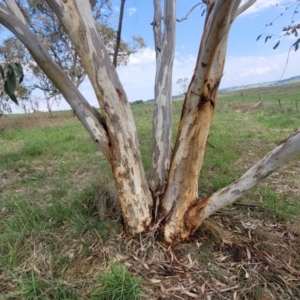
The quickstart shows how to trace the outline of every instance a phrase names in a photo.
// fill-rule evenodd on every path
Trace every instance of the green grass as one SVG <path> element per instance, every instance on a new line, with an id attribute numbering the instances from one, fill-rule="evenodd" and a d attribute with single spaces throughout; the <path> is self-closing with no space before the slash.
<path id="1" fill-rule="evenodd" d="M 273 101 L 277 103 L 279 99 L 283 102 L 296 101 L 300 101 L 299 92 L 300 82 L 295 83 L 284 85 L 272 87 L 268 87 L 254 88 L 243 90 L 238 90 L 220 94 L 219 97 L 220 100 L 228 101 L 249 102 L 255 102 L 260 100 L 260 96 L 263 96 L 263 101 Z M 243 96 L 241 96 L 241 92 L 243 92 Z"/>
<path id="2" fill-rule="evenodd" d="M 60 300 L 62 299 L 67 300 L 76 300 L 77 296 L 74 293 L 70 287 L 66 286 L 54 281 L 50 280 L 40 280 L 33 271 L 26 273 L 24 273 L 19 277 L 12 275 L 12 281 L 19 286 L 19 291 L 11 295 L 8 299 L 15 299 L 38 300 L 49 300 L 47 299 Z"/>
<path id="3" fill-rule="evenodd" d="M 139 277 L 131 273 L 123 266 L 119 264 L 111 264 L 110 268 L 111 270 L 110 272 L 106 272 L 100 275 L 95 286 L 93 293 L 93 300 L 138 300 L 143 298 L 144 294 L 142 288 L 142 279 Z"/>
<path id="4" fill-rule="evenodd" d="M 289 192 L 284 193 L 279 195 L 275 190 L 267 187 L 262 188 L 262 197 L 261 204 L 267 211 L 269 215 L 273 220 L 281 222 L 287 222 L 293 220 L 298 220 L 300 213 L 300 207 L 299 198 L 295 195 Z"/>

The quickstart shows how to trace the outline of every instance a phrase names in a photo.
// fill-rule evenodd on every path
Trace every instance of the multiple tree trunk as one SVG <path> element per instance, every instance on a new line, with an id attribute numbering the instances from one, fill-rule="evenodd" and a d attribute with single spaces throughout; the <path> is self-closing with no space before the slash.
<path id="1" fill-rule="evenodd" d="M 71 106 L 80 120 L 111 164 L 119 200 L 126 229 L 129 234 L 136 235 L 156 229 L 160 231 L 160 238 L 168 243 L 177 243 L 188 239 L 201 224 L 203 220 L 222 207 L 235 201 L 257 183 L 300 152 L 300 128 L 296 131 L 284 142 L 268 154 L 241 177 L 229 186 L 202 200 L 198 199 L 198 180 L 204 157 L 208 137 L 217 100 L 218 89 L 224 69 L 228 36 L 231 25 L 235 18 L 256 1 L 250 0 L 240 7 L 241 0 L 206 0 L 207 9 L 204 29 L 194 74 L 186 95 L 174 150 L 171 150 L 172 104 L 171 80 L 175 46 L 176 0 L 165 0 L 163 14 L 160 0 L 153 0 L 155 11 L 153 25 L 157 63 L 157 69 L 155 83 L 155 101 L 153 125 L 152 158 L 151 178 L 148 185 L 142 163 L 136 129 L 128 100 L 114 67 L 97 31 L 88 1 L 74 0 L 46 0 L 61 22 L 73 43 L 93 87 L 101 109 L 101 114 L 92 108 L 67 76 L 53 61 L 36 36 L 31 33 L 21 13 L 14 0 L 6 0 L 6 6 L 0 3 L 0 22 L 18 37 L 29 50 L 33 58 L 60 91 Z"/>

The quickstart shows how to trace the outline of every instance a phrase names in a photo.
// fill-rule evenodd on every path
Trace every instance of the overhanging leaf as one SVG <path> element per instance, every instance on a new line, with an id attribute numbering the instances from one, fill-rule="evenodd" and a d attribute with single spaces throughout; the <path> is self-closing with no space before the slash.
<path id="1" fill-rule="evenodd" d="M 3 81 L 4 79 L 4 70 L 2 66 L 0 64 L 0 71 Z"/>
<path id="2" fill-rule="evenodd" d="M 267 36 L 265 39 L 265 44 L 268 40 L 269 39 L 271 38 L 271 36 Z"/>
<path id="3" fill-rule="evenodd" d="M 19 85 L 23 80 L 24 76 L 23 69 L 20 63 L 15 63 L 17 64 L 20 76 L 19 79 Z"/>
<path id="4" fill-rule="evenodd" d="M 18 106 L 18 101 L 14 93 L 16 88 L 16 76 L 11 67 L 10 65 L 8 68 L 6 79 L 4 85 L 4 89 L 7 94 L 13 102 L 15 102 Z"/>
<path id="5" fill-rule="evenodd" d="M 4 88 L 7 94 L 12 101 L 18 105 L 19 104 L 17 99 L 14 93 L 9 89 L 9 85 L 7 80 L 6 79 L 4 86 Z"/>
<path id="6" fill-rule="evenodd" d="M 279 45 L 280 43 L 280 39 L 275 45 L 273 48 L 274 51 Z"/>
<path id="7" fill-rule="evenodd" d="M 10 67 L 12 68 L 16 75 L 19 79 L 19 83 L 21 83 L 23 79 L 23 71 L 22 67 L 19 63 L 13 62 L 15 63 L 10 63 L 9 66 Z"/>
<path id="8" fill-rule="evenodd" d="M 294 47 L 295 47 L 295 51 L 297 51 L 299 48 L 300 39 L 299 39 L 291 46 Z"/>
<path id="9" fill-rule="evenodd" d="M 262 35 L 261 33 L 257 38 L 256 41 L 258 41 Z"/>

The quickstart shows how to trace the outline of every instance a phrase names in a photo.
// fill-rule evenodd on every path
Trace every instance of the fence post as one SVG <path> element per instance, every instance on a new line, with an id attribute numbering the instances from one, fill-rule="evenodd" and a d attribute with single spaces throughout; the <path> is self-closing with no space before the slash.
<path id="1" fill-rule="evenodd" d="M 278 100 L 279 101 L 279 105 L 280 111 L 282 111 L 281 102 L 282 101 Z"/>
<path id="2" fill-rule="evenodd" d="M 260 99 L 261 105 L 262 110 L 264 110 L 263 99 L 263 95 L 260 95 Z"/>

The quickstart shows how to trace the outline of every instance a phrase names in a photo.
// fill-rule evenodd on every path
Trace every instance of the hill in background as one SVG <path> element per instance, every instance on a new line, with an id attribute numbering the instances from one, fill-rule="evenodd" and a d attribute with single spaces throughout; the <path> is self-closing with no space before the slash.
<path id="1" fill-rule="evenodd" d="M 238 91 L 236 95 L 241 94 L 246 94 L 254 99 L 258 99 L 258 95 L 268 95 L 272 94 L 272 100 L 277 100 L 284 99 L 281 97 L 286 96 L 287 89 L 290 97 L 292 93 L 297 99 L 296 100 L 300 99 L 300 94 L 299 96 L 300 88 L 300 76 L 295 76 L 282 80 L 278 81 L 274 81 L 261 83 L 230 87 L 221 89 L 220 88 L 219 93 L 221 94 Z M 183 94 L 177 95 L 172 97 L 173 100 L 177 100 L 185 98 Z M 143 103 L 153 103 L 155 99 L 144 100 Z M 130 103 L 135 104 L 135 102 L 141 101 L 143 100 L 139 100 Z M 251 91 L 247 90 L 251 89 Z M 278 87 L 278 89 L 275 88 Z"/>
<path id="2" fill-rule="evenodd" d="M 287 79 L 276 81 L 267 82 L 261 83 L 252 84 L 240 86 L 236 86 L 220 89 L 221 94 L 222 93 L 237 90 L 241 90 L 253 88 L 268 87 L 284 85 L 293 83 L 300 82 L 300 76 L 295 76 Z"/>

